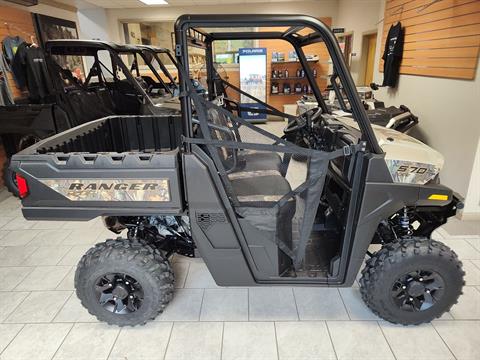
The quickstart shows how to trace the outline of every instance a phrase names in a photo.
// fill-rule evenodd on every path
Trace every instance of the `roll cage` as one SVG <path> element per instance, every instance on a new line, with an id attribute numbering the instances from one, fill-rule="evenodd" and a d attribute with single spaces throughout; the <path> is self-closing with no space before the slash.
<path id="1" fill-rule="evenodd" d="M 343 85 L 346 96 L 350 104 L 353 117 L 358 123 L 361 131 L 363 140 L 367 142 L 367 148 L 373 153 L 382 154 L 383 152 L 378 143 L 364 108 L 358 96 L 354 82 L 344 61 L 342 53 L 335 37 L 328 27 L 321 21 L 308 16 L 296 15 L 184 15 L 179 17 L 175 25 L 175 32 L 176 44 L 175 53 L 179 64 L 187 75 L 189 68 L 189 53 L 188 48 L 191 46 L 204 49 L 206 54 L 206 63 L 209 98 L 214 95 L 214 80 L 213 42 L 218 40 L 267 39 L 275 39 L 284 40 L 290 43 L 297 53 L 299 61 L 312 88 L 313 94 L 324 114 L 329 114 L 330 111 L 324 101 L 302 47 L 322 41 L 326 46 L 332 61 L 335 75 L 339 78 Z M 187 137 L 192 135 L 192 111 L 191 102 L 184 96 L 181 100 L 183 122 Z M 209 28 L 251 28 L 254 27 L 287 27 L 285 31 L 269 31 L 261 32 L 243 31 L 208 32 Z M 180 92 L 184 93 L 188 90 L 187 77 L 180 74 Z M 299 34 L 304 28 L 312 31 L 305 35 Z"/>
<path id="2" fill-rule="evenodd" d="M 126 78 L 144 99 L 148 99 L 147 93 L 134 78 L 125 64 L 118 55 L 121 52 L 127 52 L 132 51 L 132 47 L 128 45 L 120 45 L 108 42 L 93 40 L 52 40 L 46 42 L 45 47 L 46 53 L 50 56 L 60 55 L 83 56 L 91 56 L 95 59 L 86 76 L 86 81 L 87 87 L 91 77 L 97 77 L 100 84 L 106 83 L 102 76 L 102 69 L 107 69 L 107 72 L 110 72 L 100 59 L 97 53 L 102 50 L 108 51 L 114 70 L 111 74 L 115 82 L 120 81 L 116 70 L 120 69 Z M 73 76 L 68 73 L 67 69 L 63 69 L 62 74 L 71 79 L 74 86 L 78 86 L 78 82 L 71 78 Z"/>
<path id="3" fill-rule="evenodd" d="M 174 95 L 174 89 L 176 86 L 176 81 L 159 57 L 158 54 L 165 54 L 172 62 L 176 66 L 177 66 L 176 62 L 171 53 L 168 49 L 144 45 L 137 45 L 128 47 L 128 50 L 123 50 L 118 53 L 121 55 L 125 54 L 134 56 L 130 69 L 130 73 L 135 73 L 137 77 L 141 77 L 139 61 L 139 57 L 141 57 L 150 70 L 158 80 L 171 95 Z M 168 81 L 164 79 L 156 68 L 151 64 L 154 58 L 158 64 L 161 71 Z"/>

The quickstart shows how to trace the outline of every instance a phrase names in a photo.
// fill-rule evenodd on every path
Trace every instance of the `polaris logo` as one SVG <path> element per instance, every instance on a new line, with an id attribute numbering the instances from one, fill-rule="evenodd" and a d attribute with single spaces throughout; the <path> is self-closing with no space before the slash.
<path id="1" fill-rule="evenodd" d="M 115 183 L 117 184 L 111 183 L 72 183 L 69 188 L 70 191 L 83 191 L 90 190 L 94 191 L 99 190 L 113 190 L 136 191 L 152 191 L 158 189 L 160 184 L 156 183 Z"/>

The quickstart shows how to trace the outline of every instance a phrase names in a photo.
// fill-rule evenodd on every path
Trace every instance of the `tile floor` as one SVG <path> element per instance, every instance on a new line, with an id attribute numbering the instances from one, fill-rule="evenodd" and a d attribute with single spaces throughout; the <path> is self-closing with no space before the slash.
<path id="1" fill-rule="evenodd" d="M 430 324 L 416 327 L 394 326 L 375 317 L 362 303 L 357 285 L 352 288 L 289 288 L 285 287 L 223 288 L 216 285 L 201 259 L 185 260 L 178 257 L 173 264 L 177 281 L 176 296 L 165 312 L 154 321 L 143 327 L 118 329 L 98 322 L 82 308 L 73 291 L 74 268 L 81 255 L 93 244 L 109 236 L 98 219 L 87 223 L 25 221 L 21 215 L 18 200 L 7 196 L 0 204 L 0 360 L 84 359 L 88 360 L 227 359 L 411 359 L 480 359 L 480 227 L 474 223 L 463 224 L 458 219 L 436 232 L 435 237 L 442 240 L 459 253 L 467 273 L 467 285 L 459 302 L 448 314 Z"/>

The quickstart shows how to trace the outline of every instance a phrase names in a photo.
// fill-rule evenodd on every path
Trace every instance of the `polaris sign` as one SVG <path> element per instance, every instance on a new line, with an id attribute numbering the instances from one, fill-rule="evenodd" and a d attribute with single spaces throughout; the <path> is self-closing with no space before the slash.
<path id="1" fill-rule="evenodd" d="M 240 73 L 240 86 L 241 90 L 258 99 L 266 103 L 266 72 L 267 52 L 266 48 L 240 48 L 239 51 Z M 264 109 L 264 107 L 245 96 L 241 95 L 240 103 L 244 110 L 241 111 L 242 118 L 257 122 L 266 122 L 266 114 L 262 114 L 254 111 L 250 111 L 244 108 L 258 109 Z"/>

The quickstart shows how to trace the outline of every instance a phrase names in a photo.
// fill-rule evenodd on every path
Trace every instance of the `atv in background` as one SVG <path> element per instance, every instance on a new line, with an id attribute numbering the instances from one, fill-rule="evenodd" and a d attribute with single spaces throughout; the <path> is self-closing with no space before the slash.
<path id="1" fill-rule="evenodd" d="M 46 43 L 45 48 L 48 70 L 54 91 L 52 103 L 31 105 L 21 103 L 9 106 L 0 107 L 0 137 L 5 150 L 7 159 L 3 168 L 3 177 L 6 188 L 13 194 L 18 196 L 18 189 L 15 174 L 9 167 L 11 156 L 40 140 L 92 120 L 114 115 L 167 114 L 175 114 L 179 112 L 178 87 L 175 80 L 161 60 L 168 59 L 175 65 L 174 59 L 167 49 L 144 46 L 122 45 L 99 41 L 71 40 L 53 40 Z M 179 135 L 181 123 L 166 125 Z M 130 69 L 124 60 L 132 62 Z M 73 63 L 67 59 L 77 59 Z M 143 77 L 139 71 L 144 71 Z"/>
<path id="2" fill-rule="evenodd" d="M 418 117 L 413 114 L 407 106 L 401 105 L 398 107 L 393 106 L 385 107 L 384 102 L 376 100 L 372 90 L 378 90 L 378 85 L 371 83 L 370 89 L 366 87 L 358 88 L 359 94 L 368 116 L 371 123 L 377 125 L 390 129 L 396 130 L 403 133 L 407 133 L 418 124 Z M 335 95 L 331 102 L 332 110 L 336 109 L 338 115 L 347 115 L 352 112 L 348 100 L 345 100 L 345 95 L 342 87 L 338 80 L 338 76 L 333 74 L 330 78 L 331 89 Z"/>

